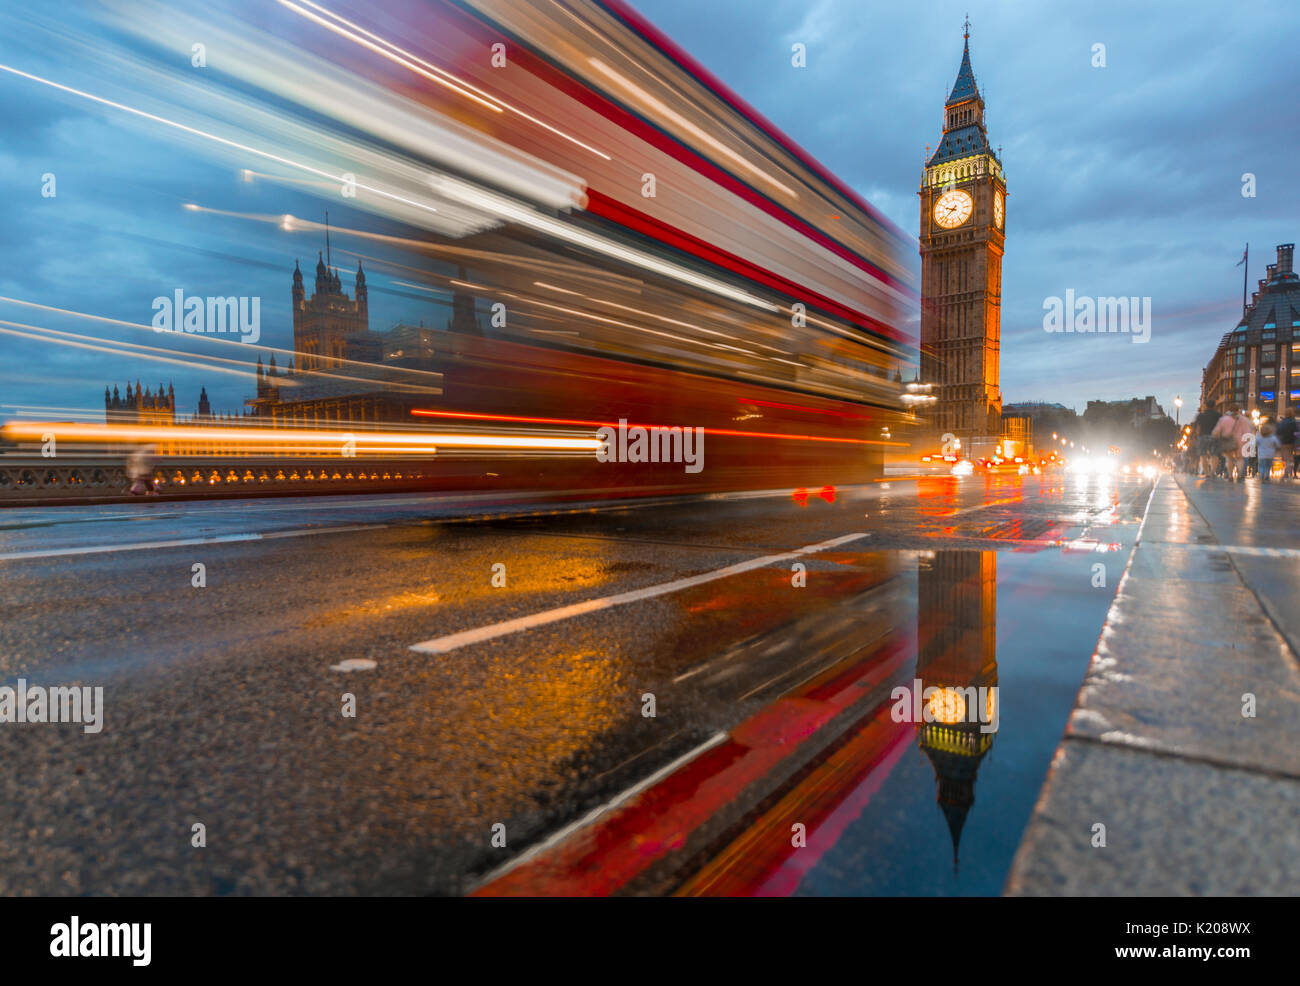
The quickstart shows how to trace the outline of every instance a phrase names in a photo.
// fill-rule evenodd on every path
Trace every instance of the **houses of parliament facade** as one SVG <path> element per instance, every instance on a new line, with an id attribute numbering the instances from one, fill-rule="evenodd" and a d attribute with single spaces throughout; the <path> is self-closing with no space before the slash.
<path id="1" fill-rule="evenodd" d="M 442 394 L 442 367 L 434 347 L 442 332 L 431 327 L 400 324 L 388 332 L 370 331 L 366 275 L 358 262 L 351 297 L 344 289 L 340 274 L 321 254 L 316 265 L 314 290 L 309 296 L 302 271 L 296 261 L 292 275 L 293 350 L 281 364 L 273 351 L 265 363 L 259 354 L 256 364 L 256 390 L 239 413 L 213 413 L 205 386 L 201 390 L 195 415 L 179 417 L 174 387 L 160 385 L 156 391 L 127 383 L 124 397 L 117 387 L 105 389 L 105 418 L 108 423 L 157 426 L 183 424 L 329 428 L 333 426 L 409 422 L 411 410 Z M 445 328 L 451 332 L 482 336 L 482 329 L 472 296 L 457 294 L 452 298 L 452 313 Z"/>

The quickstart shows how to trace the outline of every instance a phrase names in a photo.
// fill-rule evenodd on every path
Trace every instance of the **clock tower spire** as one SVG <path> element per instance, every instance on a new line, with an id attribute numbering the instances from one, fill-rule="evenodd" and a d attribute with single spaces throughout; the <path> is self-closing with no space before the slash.
<path id="1" fill-rule="evenodd" d="M 1004 249 L 1006 183 L 999 154 L 992 150 L 984 123 L 985 106 L 971 66 L 968 17 L 964 25 L 964 47 L 956 81 L 944 106 L 943 131 L 937 147 L 926 163 L 919 193 L 921 201 L 919 243 L 922 262 L 921 380 L 934 386 L 933 426 L 963 439 L 966 449 L 973 437 L 999 437 L 1001 429 L 1000 352 L 1001 262 Z"/>

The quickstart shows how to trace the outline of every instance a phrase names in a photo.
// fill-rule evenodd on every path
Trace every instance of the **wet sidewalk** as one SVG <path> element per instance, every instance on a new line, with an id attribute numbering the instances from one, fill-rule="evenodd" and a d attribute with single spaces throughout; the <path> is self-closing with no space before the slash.
<path id="1" fill-rule="evenodd" d="M 1300 487 L 1290 484 L 1240 483 L 1162 476 L 1153 492 L 1136 546 L 1117 592 L 1065 734 L 1004 888 L 1011 895 L 1290 895 L 1300 883 L 1300 591 Z"/>

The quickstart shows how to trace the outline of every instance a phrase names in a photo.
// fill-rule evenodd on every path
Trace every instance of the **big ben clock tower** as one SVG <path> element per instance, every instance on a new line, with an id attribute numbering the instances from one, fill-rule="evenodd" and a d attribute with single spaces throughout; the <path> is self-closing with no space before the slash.
<path id="1" fill-rule="evenodd" d="M 921 320 L 921 381 L 933 385 L 932 423 L 940 432 L 951 432 L 965 441 L 974 436 L 998 436 L 1001 430 L 1000 351 L 1001 265 L 1004 250 L 1005 182 L 1001 162 L 989 145 L 984 120 L 984 105 L 970 65 L 968 21 L 963 54 L 957 80 L 945 104 L 943 131 L 938 148 L 927 162 L 920 190 Z"/>

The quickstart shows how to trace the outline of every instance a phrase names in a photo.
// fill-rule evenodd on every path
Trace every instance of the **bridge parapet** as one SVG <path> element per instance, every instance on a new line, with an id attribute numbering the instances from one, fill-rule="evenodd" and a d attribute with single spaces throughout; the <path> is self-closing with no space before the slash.
<path id="1" fill-rule="evenodd" d="M 407 459 L 337 458 L 163 457 L 156 462 L 153 475 L 161 498 L 184 499 L 403 491 L 425 488 L 430 477 L 428 463 Z M 112 457 L 52 457 L 0 455 L 0 506 L 30 506 L 139 500 L 130 494 L 124 459 Z"/>

